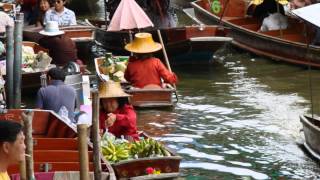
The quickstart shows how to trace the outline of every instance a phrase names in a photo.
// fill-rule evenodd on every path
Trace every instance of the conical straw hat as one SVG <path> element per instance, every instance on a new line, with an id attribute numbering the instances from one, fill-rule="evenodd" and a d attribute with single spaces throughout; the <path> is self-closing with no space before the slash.
<path id="1" fill-rule="evenodd" d="M 135 34 L 135 37 L 133 41 L 125 46 L 125 49 L 131 52 L 136 53 L 150 53 L 158 51 L 163 48 L 162 47 L 160 43 L 158 43 L 154 42 L 154 41 L 151 34 L 149 33 L 139 33 Z"/>
<path id="2" fill-rule="evenodd" d="M 110 98 L 125 97 L 129 97 L 130 95 L 124 92 L 121 87 L 120 82 L 106 81 L 108 82 L 100 82 L 99 87 L 99 97 L 102 98 Z"/>

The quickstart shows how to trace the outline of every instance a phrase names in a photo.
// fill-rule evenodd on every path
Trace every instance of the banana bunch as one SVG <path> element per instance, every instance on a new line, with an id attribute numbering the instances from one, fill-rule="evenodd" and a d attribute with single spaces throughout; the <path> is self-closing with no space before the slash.
<path id="1" fill-rule="evenodd" d="M 146 139 L 145 139 L 138 141 L 137 141 L 131 144 L 130 151 L 130 155 L 135 158 L 152 157 L 171 156 L 170 152 L 167 151 L 163 145 L 156 141 L 150 138 Z"/>
<path id="2" fill-rule="evenodd" d="M 117 162 L 121 160 L 126 160 L 129 158 L 129 154 L 128 145 L 127 143 L 119 144 L 113 144 L 108 138 L 107 143 L 105 143 L 101 146 L 103 155 L 108 161 L 113 162 Z"/>

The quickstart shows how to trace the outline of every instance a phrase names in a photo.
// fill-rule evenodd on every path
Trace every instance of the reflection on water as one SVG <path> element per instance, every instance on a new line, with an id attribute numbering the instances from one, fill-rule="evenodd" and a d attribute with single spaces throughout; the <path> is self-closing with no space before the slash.
<path id="1" fill-rule="evenodd" d="M 319 178 L 320 170 L 316 163 L 307 156 L 298 146 L 296 142 L 300 140 L 300 130 L 302 126 L 299 120 L 299 115 L 310 112 L 310 94 L 308 78 L 310 73 L 302 68 L 278 63 L 255 57 L 245 53 L 232 50 L 223 50 L 220 54 L 224 56 L 224 63 L 215 64 L 210 67 L 199 66 L 187 67 L 173 67 L 180 79 L 178 87 L 179 100 L 174 109 L 165 111 L 139 111 L 139 128 L 146 131 L 165 143 L 183 157 L 181 166 L 188 179 L 270 179 L 274 178 L 293 179 Z M 311 71 L 312 82 L 316 82 L 319 76 L 320 71 Z M 314 92 L 320 88 L 313 84 Z"/>

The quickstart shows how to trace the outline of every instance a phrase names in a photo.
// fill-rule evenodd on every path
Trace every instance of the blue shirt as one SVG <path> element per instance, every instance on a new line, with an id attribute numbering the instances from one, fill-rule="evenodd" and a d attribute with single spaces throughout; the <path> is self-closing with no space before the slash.
<path id="1" fill-rule="evenodd" d="M 59 113 L 60 109 L 64 106 L 68 111 L 68 116 L 70 120 L 73 120 L 74 114 L 75 105 L 76 97 L 76 93 L 75 89 L 67 85 L 65 85 L 63 81 L 59 80 L 51 80 L 50 84 L 49 86 L 40 88 L 40 89 L 37 94 L 36 108 L 39 108 L 47 110 L 52 110 L 57 113 Z"/>
<path id="2" fill-rule="evenodd" d="M 50 9 L 46 12 L 44 20 L 44 24 L 49 21 L 57 21 L 60 27 L 61 26 L 65 26 L 76 25 L 76 20 L 75 13 L 71 10 L 65 7 L 64 8 L 63 12 L 59 13 L 53 8 Z"/>

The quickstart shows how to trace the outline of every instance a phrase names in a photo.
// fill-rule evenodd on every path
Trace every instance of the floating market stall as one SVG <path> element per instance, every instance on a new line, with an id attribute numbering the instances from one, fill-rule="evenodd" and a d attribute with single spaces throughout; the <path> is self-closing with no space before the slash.
<path id="1" fill-rule="evenodd" d="M 153 89 L 135 88 L 129 85 L 124 78 L 124 71 L 125 71 L 128 59 L 128 56 L 116 56 L 112 57 L 110 54 L 106 57 L 95 58 L 95 68 L 99 78 L 103 81 L 111 80 L 116 81 L 121 81 L 125 92 L 131 95 L 130 100 L 131 104 L 136 107 L 146 108 L 163 107 L 169 107 L 173 106 L 172 94 L 176 91 L 173 87 L 161 88 Z M 109 59 L 110 60 L 106 60 L 106 58 Z"/>

